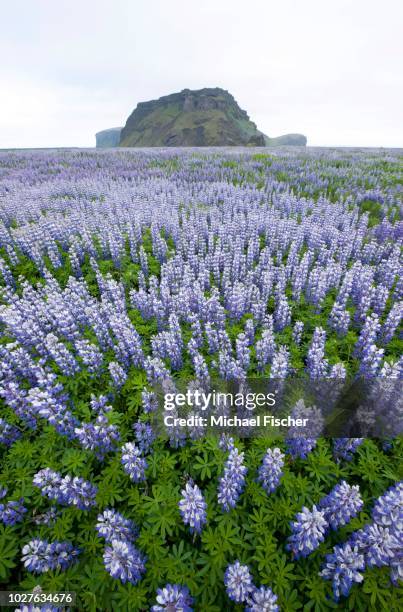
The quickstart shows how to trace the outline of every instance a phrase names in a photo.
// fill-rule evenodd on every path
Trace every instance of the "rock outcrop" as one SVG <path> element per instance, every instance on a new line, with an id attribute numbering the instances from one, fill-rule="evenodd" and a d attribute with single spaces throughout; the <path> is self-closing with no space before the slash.
<path id="1" fill-rule="evenodd" d="M 277 137 L 271 138 L 265 135 L 265 142 L 266 146 L 306 146 L 307 142 L 306 136 L 299 134 L 287 134 Z"/>
<path id="2" fill-rule="evenodd" d="M 251 121 L 246 111 L 241 109 L 232 95 L 222 88 L 205 88 L 200 90 L 192 90 L 188 89 L 146 102 L 140 102 L 128 118 L 124 127 L 104 130 L 96 134 L 96 147 L 138 147 L 225 146 L 306 146 L 307 140 L 303 134 L 288 134 L 274 138 L 270 138 L 257 129 L 256 124 Z"/>
<path id="3" fill-rule="evenodd" d="M 133 147 L 162 146 L 244 146 L 248 145 L 257 146 L 266 146 L 263 134 L 258 131 L 256 126 L 249 118 L 247 113 L 239 107 L 232 95 L 220 88 L 206 88 L 197 91 L 185 90 L 147 102 L 139 103 L 128 119 L 121 133 L 120 146 Z"/>
<path id="4" fill-rule="evenodd" d="M 103 130 L 97 133 L 96 134 L 96 148 L 103 148 L 116 147 L 119 145 L 121 132 L 123 127 L 117 127 Z"/>

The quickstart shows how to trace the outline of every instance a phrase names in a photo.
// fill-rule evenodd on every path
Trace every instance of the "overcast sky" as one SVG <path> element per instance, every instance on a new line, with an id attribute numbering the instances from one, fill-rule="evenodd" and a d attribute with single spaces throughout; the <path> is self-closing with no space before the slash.
<path id="1" fill-rule="evenodd" d="M 403 147 L 402 87 L 401 74 L 403 38 L 401 34 L 403 3 L 397 0 L 230 0 L 2 0 L 0 17 L 0 147 L 95 146 L 95 132 L 105 128 L 122 125 L 138 102 L 156 98 L 185 88 L 220 87 L 227 89 L 262 131 L 271 136 L 292 132 L 305 133 L 310 145 L 381 146 Z"/>

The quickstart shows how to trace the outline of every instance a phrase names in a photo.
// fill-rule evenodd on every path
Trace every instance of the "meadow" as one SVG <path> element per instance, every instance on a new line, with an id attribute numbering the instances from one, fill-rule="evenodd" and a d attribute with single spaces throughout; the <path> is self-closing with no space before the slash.
<path id="1" fill-rule="evenodd" d="M 402 376 L 402 157 L 399 151 L 346 149 L 173 149 L 0 151 L 0 590 L 44 592 L 36 604 L 43 610 L 61 609 L 45 593 L 76 592 L 78 610 L 252 611 L 401 610 L 403 569 L 402 404 L 396 388 Z M 389 436 L 378 438 L 362 430 L 359 437 L 325 437 L 320 429 L 307 436 L 246 439 L 241 435 L 188 435 L 176 430 L 167 436 L 157 436 L 151 423 L 157 407 L 155 385 L 172 390 L 178 385 L 207 387 L 211 380 L 246 381 L 250 378 L 286 381 L 365 380 L 374 385 L 394 380 Z M 296 401 L 295 415 L 315 415 L 316 408 Z M 371 421 L 363 405 L 361 419 Z"/>

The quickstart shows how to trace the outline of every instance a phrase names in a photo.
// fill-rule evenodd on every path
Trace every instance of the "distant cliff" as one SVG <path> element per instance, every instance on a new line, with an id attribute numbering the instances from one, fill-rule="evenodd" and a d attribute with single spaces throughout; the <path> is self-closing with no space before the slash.
<path id="1" fill-rule="evenodd" d="M 277 137 L 271 138 L 265 135 L 265 142 L 266 146 L 306 146 L 307 142 L 306 136 L 299 134 L 287 134 Z"/>
<path id="2" fill-rule="evenodd" d="M 115 127 L 117 128 L 112 128 L 101 131 L 96 134 L 96 148 L 103 148 L 116 147 L 119 145 L 121 132 L 123 127 Z"/>
<path id="3" fill-rule="evenodd" d="M 257 129 L 256 124 L 251 121 L 246 111 L 242 110 L 229 92 L 220 88 L 205 88 L 200 90 L 193 90 L 188 89 L 146 102 L 140 102 L 128 118 L 124 127 L 105 130 L 96 134 L 97 147 L 111 147 L 116 146 L 131 147 L 232 146 L 268 146 L 293 145 L 306 146 L 307 138 L 300 134 L 289 134 L 275 138 L 270 138 Z"/>

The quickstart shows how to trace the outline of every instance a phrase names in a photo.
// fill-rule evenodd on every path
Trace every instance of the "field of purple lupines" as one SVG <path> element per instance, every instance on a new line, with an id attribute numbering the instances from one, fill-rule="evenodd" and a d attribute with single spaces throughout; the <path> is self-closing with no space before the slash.
<path id="1" fill-rule="evenodd" d="M 393 412 L 391 437 L 328 438 L 319 436 L 278 439 L 173 435 L 159 438 L 149 422 L 157 407 L 154 387 L 158 382 L 173 389 L 180 380 L 203 386 L 213 378 L 227 381 L 266 378 L 399 380 L 402 375 L 401 346 L 402 288 L 401 154 L 386 150 L 277 149 L 268 153 L 253 149 L 96 150 L 0 152 L 0 590 L 36 591 L 36 610 L 61 609 L 45 593 L 75 591 L 79 610 L 223 611 L 398 610 L 403 608 L 403 508 L 401 407 Z M 316 408 L 298 401 L 293 412 L 312 415 Z"/>

